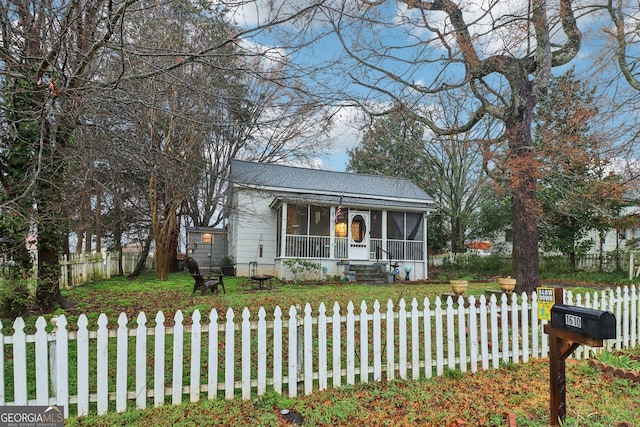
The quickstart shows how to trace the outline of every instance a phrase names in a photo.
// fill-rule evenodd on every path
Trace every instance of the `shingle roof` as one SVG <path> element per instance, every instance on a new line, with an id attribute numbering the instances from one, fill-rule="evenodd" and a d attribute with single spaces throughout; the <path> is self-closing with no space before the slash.
<path id="1" fill-rule="evenodd" d="M 282 190 L 293 193 L 334 194 L 333 195 L 355 196 L 359 198 L 382 198 L 432 204 L 434 199 L 409 180 L 389 177 L 322 170 L 265 163 L 259 163 L 237 160 L 231 160 L 231 180 L 234 185 L 253 186 L 273 190 Z"/>

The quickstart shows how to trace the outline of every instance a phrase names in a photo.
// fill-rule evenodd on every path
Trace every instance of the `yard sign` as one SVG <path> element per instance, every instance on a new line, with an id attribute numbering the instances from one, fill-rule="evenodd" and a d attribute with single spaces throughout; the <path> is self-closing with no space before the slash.
<path id="1" fill-rule="evenodd" d="M 538 305 L 538 317 L 540 320 L 544 320 L 551 321 L 551 308 L 555 303 L 555 299 L 554 288 L 544 287 L 537 287 Z"/>

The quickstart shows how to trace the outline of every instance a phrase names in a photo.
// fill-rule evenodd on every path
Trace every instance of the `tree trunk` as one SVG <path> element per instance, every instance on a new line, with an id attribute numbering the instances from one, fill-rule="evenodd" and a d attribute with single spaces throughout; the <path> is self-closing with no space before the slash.
<path id="1" fill-rule="evenodd" d="M 51 311 L 54 307 L 54 303 L 59 303 L 64 309 L 70 306 L 62 297 L 60 291 L 60 273 L 59 256 L 65 252 L 67 226 L 65 227 L 66 218 L 64 204 L 64 198 L 62 194 L 64 162 L 62 158 L 62 148 L 70 134 L 62 127 L 56 132 L 52 132 L 50 127 L 46 125 L 43 137 L 45 141 L 43 153 L 44 166 L 36 182 L 37 218 L 38 277 L 36 286 L 35 305 L 42 311 Z"/>
<path id="2" fill-rule="evenodd" d="M 150 234 L 145 242 L 145 244 L 142 250 L 140 258 L 134 270 L 127 278 L 131 279 L 139 276 L 143 269 L 145 265 L 153 238 L 151 234 Z M 122 263 L 121 261 L 122 257 L 122 251 L 120 251 L 120 266 Z"/>
<path id="3" fill-rule="evenodd" d="M 575 252 L 571 252 L 569 255 L 570 263 L 570 271 L 575 272 L 577 269 L 577 265 L 576 254 Z"/>
<path id="4" fill-rule="evenodd" d="M 509 159 L 510 183 L 512 196 L 513 247 L 512 266 L 512 274 L 517 280 L 516 292 L 526 292 L 530 295 L 539 286 L 538 255 L 538 240 L 537 219 L 539 211 L 536 195 L 537 173 L 538 169 L 536 159 L 532 149 L 531 123 L 535 101 L 531 85 L 525 83 L 511 86 L 520 88 L 519 96 L 520 102 L 514 102 L 514 109 L 505 122 L 507 126 L 506 133 L 509 143 Z"/>
<path id="5" fill-rule="evenodd" d="M 94 223 L 96 224 L 95 228 L 96 244 L 96 253 L 100 254 L 102 251 L 101 238 L 102 240 L 102 220 L 101 216 L 102 206 L 101 193 L 99 190 L 96 195 L 96 200 L 95 219 Z"/>

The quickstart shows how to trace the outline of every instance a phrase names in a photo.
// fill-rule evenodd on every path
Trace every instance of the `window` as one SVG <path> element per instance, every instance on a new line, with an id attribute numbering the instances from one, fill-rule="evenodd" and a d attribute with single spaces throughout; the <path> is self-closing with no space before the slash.
<path id="1" fill-rule="evenodd" d="M 330 227 L 331 221 L 330 208 L 325 206 L 310 206 L 310 219 L 309 234 L 319 236 L 328 236 L 330 233 Z"/>
<path id="2" fill-rule="evenodd" d="M 332 218 L 330 208 L 326 206 L 287 205 L 287 234 L 292 235 L 302 235 L 325 236 L 329 236 Z"/>
<path id="3" fill-rule="evenodd" d="M 202 236 L 202 241 L 200 242 L 207 244 L 211 244 L 213 239 L 213 235 L 210 233 L 203 233 Z"/>
<path id="4" fill-rule="evenodd" d="M 287 208 L 287 234 L 302 235 L 307 235 L 308 219 L 308 206 L 288 205 Z"/>
<path id="5" fill-rule="evenodd" d="M 387 221 L 387 238 L 395 240 L 422 240 L 422 230 L 423 222 L 421 213 L 401 212 L 388 212 Z"/>
<path id="6" fill-rule="evenodd" d="M 351 235 L 351 239 L 353 242 L 360 243 L 364 242 L 366 238 L 366 224 L 365 220 L 362 215 L 355 215 L 351 222 L 351 227 L 350 231 Z"/>
<path id="7" fill-rule="evenodd" d="M 370 225 L 371 229 L 370 232 L 370 237 L 376 239 L 382 239 L 382 211 L 376 210 L 372 210 L 370 217 Z"/>

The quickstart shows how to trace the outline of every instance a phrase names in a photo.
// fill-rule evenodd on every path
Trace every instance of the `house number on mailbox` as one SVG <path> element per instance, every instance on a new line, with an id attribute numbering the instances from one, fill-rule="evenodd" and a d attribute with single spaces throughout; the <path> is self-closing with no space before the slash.
<path id="1" fill-rule="evenodd" d="M 567 314 L 565 314 L 565 323 L 566 325 L 581 329 L 582 327 L 581 322 L 582 324 L 582 318 L 578 316 Z"/>

